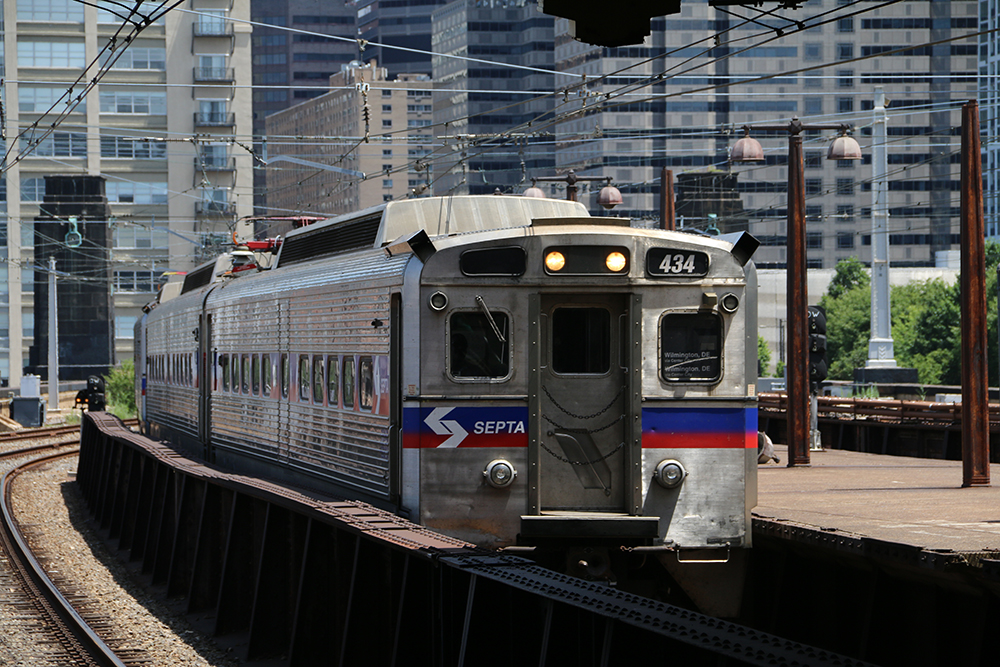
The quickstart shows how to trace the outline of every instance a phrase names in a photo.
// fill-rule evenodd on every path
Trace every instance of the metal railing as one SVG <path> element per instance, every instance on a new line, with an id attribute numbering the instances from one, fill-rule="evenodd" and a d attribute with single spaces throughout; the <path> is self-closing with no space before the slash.
<path id="1" fill-rule="evenodd" d="M 193 70 L 193 77 L 196 82 L 229 82 L 234 81 L 234 69 L 222 67 L 195 67 Z"/>
<path id="2" fill-rule="evenodd" d="M 195 126 L 231 126 L 235 125 L 235 114 L 230 112 L 194 112 L 194 122 Z"/>

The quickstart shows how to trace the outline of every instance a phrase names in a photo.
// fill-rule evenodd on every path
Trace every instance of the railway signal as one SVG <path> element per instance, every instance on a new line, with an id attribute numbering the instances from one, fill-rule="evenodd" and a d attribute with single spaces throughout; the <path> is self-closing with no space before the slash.
<path id="1" fill-rule="evenodd" d="M 825 310 L 819 306 L 808 306 L 808 325 L 809 341 L 808 345 L 809 357 L 809 376 L 812 394 L 817 392 L 819 383 L 826 379 L 828 371 L 826 355 L 827 338 L 826 319 Z"/>

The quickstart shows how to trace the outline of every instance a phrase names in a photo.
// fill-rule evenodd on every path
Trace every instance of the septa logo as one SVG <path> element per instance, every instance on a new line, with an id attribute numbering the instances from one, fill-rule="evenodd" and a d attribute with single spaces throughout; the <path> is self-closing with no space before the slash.
<path id="1" fill-rule="evenodd" d="M 464 428 L 455 420 L 444 420 L 443 418 L 453 411 L 453 407 L 448 408 L 435 408 L 425 420 L 425 424 L 437 435 L 449 435 L 450 437 L 440 444 L 438 448 L 451 448 L 458 447 L 466 437 L 469 432 Z"/>

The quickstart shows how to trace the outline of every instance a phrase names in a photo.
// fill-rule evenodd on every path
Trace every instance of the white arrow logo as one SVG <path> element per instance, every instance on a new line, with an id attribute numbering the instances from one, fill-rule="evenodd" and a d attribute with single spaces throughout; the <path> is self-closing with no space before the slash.
<path id="1" fill-rule="evenodd" d="M 442 421 L 442 418 L 449 414 L 455 408 L 435 408 L 424 421 L 436 435 L 450 435 L 450 437 L 439 445 L 440 448 L 457 448 L 469 433 L 455 420 L 450 420 Z"/>

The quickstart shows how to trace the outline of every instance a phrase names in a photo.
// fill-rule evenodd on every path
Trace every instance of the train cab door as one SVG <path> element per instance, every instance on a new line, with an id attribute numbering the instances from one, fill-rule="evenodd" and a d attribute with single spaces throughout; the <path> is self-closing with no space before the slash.
<path id="1" fill-rule="evenodd" d="M 637 514 L 641 494 L 638 463 L 640 455 L 639 382 L 641 362 L 639 314 L 641 310 L 638 295 L 606 294 L 541 294 L 532 296 L 532 332 L 530 368 L 534 369 L 529 396 L 531 423 L 529 481 L 529 514 L 546 515 L 600 513 Z"/>

